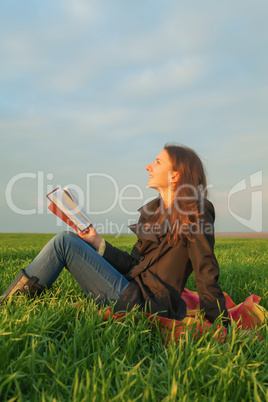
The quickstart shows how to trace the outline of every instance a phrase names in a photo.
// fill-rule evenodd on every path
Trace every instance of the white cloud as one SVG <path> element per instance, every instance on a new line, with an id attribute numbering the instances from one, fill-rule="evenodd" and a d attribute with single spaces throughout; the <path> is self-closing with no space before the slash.
<path id="1" fill-rule="evenodd" d="M 131 119 L 132 113 L 129 109 L 121 107 L 113 107 L 111 104 L 111 107 L 107 109 L 103 108 L 103 109 L 92 110 L 88 109 L 82 107 L 79 111 L 72 111 L 67 115 L 65 112 L 61 113 L 59 117 L 65 119 L 75 126 L 78 131 L 83 134 L 88 135 L 89 131 L 96 133 L 98 136 L 98 138 L 105 136 L 112 132 L 113 132 L 123 124 L 127 126 L 127 122 Z"/>
<path id="2" fill-rule="evenodd" d="M 123 81 L 122 89 L 131 94 L 150 96 L 159 93 L 166 94 L 164 92 L 177 91 L 186 86 L 195 82 L 202 74 L 204 70 L 204 65 L 201 60 L 193 58 L 183 58 L 181 59 L 173 60 L 166 62 L 159 66 L 155 66 L 150 68 L 147 68 L 139 73 L 133 73 L 126 77 Z"/>
<path id="3" fill-rule="evenodd" d="M 88 2 L 87 0 L 60 0 L 61 6 L 63 11 L 71 17 L 73 18 L 73 17 L 79 22 L 86 22 L 89 24 L 96 19 L 97 14 L 96 11 L 97 6 L 98 8 L 98 4 L 96 1 L 92 1 Z"/>

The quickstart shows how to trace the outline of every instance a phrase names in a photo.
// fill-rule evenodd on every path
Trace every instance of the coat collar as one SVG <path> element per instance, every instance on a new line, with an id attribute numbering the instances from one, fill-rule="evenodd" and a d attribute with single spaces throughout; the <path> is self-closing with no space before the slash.
<path id="1" fill-rule="evenodd" d="M 161 196 L 159 194 L 159 196 L 141 207 L 141 208 L 138 209 L 138 211 L 143 218 L 147 220 L 149 220 L 153 215 L 156 211 L 157 209 L 160 205 L 161 200 Z"/>
<path id="2" fill-rule="evenodd" d="M 156 211 L 160 205 L 161 201 L 160 195 L 148 203 L 141 207 L 138 211 L 141 215 L 138 224 L 129 225 L 130 230 L 134 232 L 137 236 L 137 237 L 141 239 L 148 240 L 159 243 L 159 238 L 167 232 L 164 224 L 161 228 L 156 234 L 153 229 L 153 227 L 147 224 L 147 223 Z"/>
<path id="3" fill-rule="evenodd" d="M 159 239 L 163 236 L 167 234 L 169 226 L 167 221 L 164 217 L 164 221 L 160 222 L 160 229 L 155 233 L 151 225 L 147 231 L 146 229 L 146 224 L 150 219 L 157 209 L 161 204 L 161 196 L 159 196 L 143 206 L 138 210 L 140 213 L 140 218 L 137 224 L 135 224 L 128 226 L 132 232 L 136 234 L 138 238 L 146 240 L 154 241 L 155 242 L 160 243 Z M 207 214 L 211 217 L 212 222 L 214 222 L 215 216 L 214 208 L 211 202 L 204 198 L 203 212 Z"/>

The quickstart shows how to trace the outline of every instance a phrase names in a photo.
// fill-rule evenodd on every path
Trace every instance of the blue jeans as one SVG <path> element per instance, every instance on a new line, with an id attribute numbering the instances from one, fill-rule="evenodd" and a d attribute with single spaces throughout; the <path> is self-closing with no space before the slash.
<path id="1" fill-rule="evenodd" d="M 37 256 L 24 271 L 29 277 L 34 276 L 40 286 L 45 286 L 49 288 L 59 275 L 64 267 L 69 271 L 84 291 L 86 295 L 90 295 L 107 305 L 111 301 L 117 301 L 129 283 L 125 277 L 121 274 L 102 257 L 87 243 L 77 235 L 71 232 L 64 232 L 57 235 L 49 241 Z"/>

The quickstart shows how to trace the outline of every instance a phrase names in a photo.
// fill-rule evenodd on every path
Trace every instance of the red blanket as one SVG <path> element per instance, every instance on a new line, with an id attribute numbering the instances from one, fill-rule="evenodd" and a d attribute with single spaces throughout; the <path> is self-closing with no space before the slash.
<path id="1" fill-rule="evenodd" d="M 164 333 L 169 329 L 173 330 L 168 334 L 176 339 L 177 339 L 185 332 L 193 328 L 196 335 L 203 332 L 212 325 L 210 322 L 205 319 L 201 319 L 200 314 L 199 298 L 197 292 L 191 291 L 185 289 L 182 296 L 187 306 L 187 315 L 182 321 L 178 321 L 153 315 L 146 313 L 147 316 L 152 324 L 153 324 L 157 321 Z M 237 324 L 238 328 L 242 330 L 249 330 L 261 326 L 268 318 L 268 312 L 263 307 L 258 305 L 261 297 L 255 295 L 251 295 L 243 302 L 237 305 L 232 300 L 225 292 L 226 306 L 227 307 L 230 320 L 234 320 Z M 221 341 L 226 333 L 226 329 L 219 326 L 213 335 Z M 122 319 L 128 313 L 112 314 L 112 319 Z M 104 319 L 107 319 L 112 313 L 111 308 L 104 313 Z"/>

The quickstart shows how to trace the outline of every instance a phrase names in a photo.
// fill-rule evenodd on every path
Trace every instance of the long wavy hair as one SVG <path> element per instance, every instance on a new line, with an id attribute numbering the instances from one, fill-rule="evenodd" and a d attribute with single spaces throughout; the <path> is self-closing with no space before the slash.
<path id="1" fill-rule="evenodd" d="M 179 179 L 174 190 L 174 198 L 172 203 L 164 212 L 159 209 L 152 220 L 156 223 L 163 223 L 163 220 L 168 225 L 167 238 L 169 245 L 174 246 L 184 243 L 186 238 L 189 240 L 194 240 L 193 232 L 193 227 L 198 224 L 198 218 L 203 209 L 200 205 L 204 206 L 204 200 L 207 196 L 207 185 L 205 169 L 200 158 L 194 150 L 185 146 L 174 145 L 167 144 L 163 147 L 167 151 L 174 171 L 179 172 Z"/>

